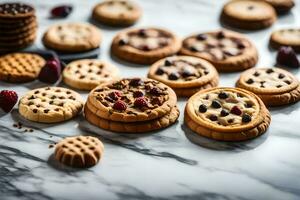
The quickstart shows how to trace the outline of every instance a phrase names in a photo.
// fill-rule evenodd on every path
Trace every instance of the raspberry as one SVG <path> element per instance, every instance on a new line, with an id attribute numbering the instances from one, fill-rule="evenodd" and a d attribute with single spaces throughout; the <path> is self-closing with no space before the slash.
<path id="1" fill-rule="evenodd" d="M 60 78 L 61 70 L 61 66 L 58 60 L 56 59 L 51 59 L 47 61 L 45 66 L 41 69 L 38 79 L 43 82 L 50 83 L 55 83 Z"/>
<path id="2" fill-rule="evenodd" d="M 241 115 L 242 113 L 242 112 L 238 106 L 234 106 L 233 108 L 232 106 L 231 113 L 232 113 L 236 115 Z"/>
<path id="3" fill-rule="evenodd" d="M 297 56 L 294 51 L 291 47 L 286 47 L 284 46 L 279 49 L 276 60 L 278 65 L 286 66 L 288 67 L 295 68 L 299 68 L 300 66 L 299 60 L 298 60 Z"/>
<path id="4" fill-rule="evenodd" d="M 14 106 L 17 102 L 18 100 L 18 96 L 16 92 L 14 91 L 6 90 L 2 90 L 0 93 L 0 106 L 4 111 L 8 113 L 9 112 L 11 111 Z"/>
<path id="5" fill-rule="evenodd" d="M 148 104 L 145 98 L 144 97 L 141 97 L 137 98 L 134 102 L 134 106 L 139 108 L 144 107 L 146 107 Z"/>
<path id="6" fill-rule="evenodd" d="M 114 109 L 118 110 L 123 111 L 127 109 L 127 107 L 126 103 L 120 100 L 119 100 L 115 102 L 113 106 Z"/>
<path id="7" fill-rule="evenodd" d="M 64 18 L 68 16 L 72 11 L 73 7 L 72 9 L 72 6 L 68 5 L 62 5 L 60 6 L 54 7 L 51 11 L 51 13 L 52 17 L 59 18 Z"/>
<path id="8" fill-rule="evenodd" d="M 134 98 L 143 97 L 144 95 L 145 94 L 141 91 L 134 91 L 133 96 Z"/>
<path id="9" fill-rule="evenodd" d="M 108 95 L 111 99 L 116 100 L 118 100 L 120 96 L 121 98 L 122 94 L 120 91 L 115 91 L 108 94 Z"/>

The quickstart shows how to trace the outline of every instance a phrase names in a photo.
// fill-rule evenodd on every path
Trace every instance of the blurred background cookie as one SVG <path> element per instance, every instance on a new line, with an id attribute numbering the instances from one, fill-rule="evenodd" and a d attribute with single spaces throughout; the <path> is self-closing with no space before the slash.
<path id="1" fill-rule="evenodd" d="M 272 5 L 278 14 L 284 14 L 290 11 L 295 5 L 295 4 L 294 0 L 264 0 L 268 3 Z"/>
<path id="2" fill-rule="evenodd" d="M 300 52 L 300 28 L 291 28 L 289 29 L 280 29 L 273 32 L 270 38 L 270 44 L 273 48 L 278 49 L 282 46 L 289 46 L 293 48 L 296 52 Z"/>

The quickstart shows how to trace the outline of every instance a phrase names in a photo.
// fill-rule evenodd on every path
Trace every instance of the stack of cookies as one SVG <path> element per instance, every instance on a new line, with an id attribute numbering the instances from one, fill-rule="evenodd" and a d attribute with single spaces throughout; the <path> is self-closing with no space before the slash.
<path id="1" fill-rule="evenodd" d="M 35 10 L 32 6 L 21 3 L 5 3 L 0 5 L 0 54 L 15 51 L 26 47 L 32 44 L 36 37 L 37 23 L 35 14 Z"/>
<path id="2" fill-rule="evenodd" d="M 175 123 L 179 116 L 179 111 L 176 105 L 177 99 L 175 92 L 169 87 L 162 83 L 151 79 L 131 78 L 127 78 L 116 81 L 113 81 L 100 85 L 91 91 L 84 109 L 85 117 L 90 123 L 100 128 L 116 132 L 129 133 L 146 132 L 161 129 Z"/>

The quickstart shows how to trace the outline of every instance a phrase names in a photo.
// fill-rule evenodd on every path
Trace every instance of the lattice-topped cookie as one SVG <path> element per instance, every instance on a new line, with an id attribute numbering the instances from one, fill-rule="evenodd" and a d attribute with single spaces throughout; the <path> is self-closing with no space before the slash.
<path id="1" fill-rule="evenodd" d="M 8 54 L 4 56 L 0 57 L 0 80 L 17 83 L 18 82 L 27 82 L 36 79 L 41 69 L 45 64 L 46 61 L 40 56 L 36 54 L 26 53 L 11 53 L 13 54 Z"/>
<path id="2" fill-rule="evenodd" d="M 115 81 L 105 84 L 103 84 L 92 90 L 89 96 L 87 105 L 91 111 L 102 118 L 114 121 L 122 121 L 127 122 L 144 121 L 158 118 L 169 112 L 176 104 L 177 98 L 173 90 L 164 84 L 151 79 L 132 78 L 128 78 L 117 81 Z M 94 106 L 90 108 L 89 104 Z"/>
<path id="3" fill-rule="evenodd" d="M 58 87 L 46 87 L 44 88 L 40 88 L 32 90 L 28 92 L 20 99 L 19 106 L 19 111 L 22 116 L 28 120 L 47 123 L 51 123 L 65 121 L 74 117 L 81 112 L 83 106 L 83 102 L 80 95 L 76 92 L 72 90 L 64 88 Z"/>
<path id="4" fill-rule="evenodd" d="M 270 41 L 271 46 L 277 49 L 281 47 L 282 46 L 291 46 L 295 51 L 300 52 L 300 28 L 296 29 L 297 28 L 291 28 L 289 29 L 281 29 L 273 32 L 271 36 Z"/>
<path id="5" fill-rule="evenodd" d="M 188 55 L 199 57 L 207 60 L 213 63 L 216 68 L 221 71 L 234 71 L 243 70 L 247 68 L 253 67 L 257 61 L 257 53 L 255 48 L 251 42 L 246 38 L 240 34 L 224 30 L 219 31 L 202 33 L 190 36 L 184 39 L 182 48 L 181 53 Z"/>
<path id="6" fill-rule="evenodd" d="M 299 82 L 297 78 L 292 74 L 285 70 L 278 68 L 257 68 L 255 69 L 248 70 L 241 74 L 240 78 L 237 82 L 237 86 L 248 90 L 260 96 L 266 105 L 281 105 L 294 102 L 299 100 L 300 96 L 299 86 Z"/>
<path id="7" fill-rule="evenodd" d="M 55 153 L 55 158 L 60 162 L 66 165 L 73 167 L 90 167 L 96 165 L 99 161 L 103 155 L 104 147 L 102 143 L 98 138 L 89 136 L 76 136 L 74 137 L 68 137 L 59 142 L 56 146 Z"/>
<path id="8" fill-rule="evenodd" d="M 94 88 L 98 85 L 102 83 L 105 83 L 119 77 L 119 70 L 113 65 L 107 62 L 101 61 L 102 60 L 90 59 L 82 59 L 84 60 L 80 60 L 74 61 L 68 64 L 64 70 L 63 73 L 64 82 L 72 87 L 79 89 L 88 90 L 90 90 Z"/>
<path id="9" fill-rule="evenodd" d="M 114 38 L 112 46 L 112 52 L 117 56 L 125 60 L 134 62 L 144 64 L 152 63 L 161 58 L 170 55 L 175 54 L 179 49 L 181 45 L 180 41 L 175 35 L 168 31 L 163 29 L 153 28 L 148 28 L 144 29 L 129 29 L 124 31 L 120 33 Z"/>

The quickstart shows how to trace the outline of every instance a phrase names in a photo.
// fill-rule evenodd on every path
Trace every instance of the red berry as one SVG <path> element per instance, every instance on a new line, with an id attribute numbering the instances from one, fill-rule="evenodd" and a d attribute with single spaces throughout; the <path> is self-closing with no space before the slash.
<path id="1" fill-rule="evenodd" d="M 299 68 L 300 66 L 300 64 L 296 54 L 292 48 L 290 47 L 286 47 L 284 46 L 279 49 L 276 60 L 277 60 L 277 64 L 280 65 L 293 68 Z"/>
<path id="2" fill-rule="evenodd" d="M 41 69 L 38 79 L 43 82 L 50 83 L 54 83 L 59 79 L 61 72 L 61 67 L 59 61 L 56 60 L 58 59 L 51 59 L 47 61 L 45 66 Z"/>
<path id="3" fill-rule="evenodd" d="M 14 91 L 6 90 L 2 90 L 0 93 L 0 106 L 4 111 L 8 113 L 9 112 L 11 111 L 14 106 L 17 102 L 18 100 L 18 96 L 16 92 Z"/>
<path id="4" fill-rule="evenodd" d="M 234 106 L 233 108 L 232 106 L 231 113 L 232 113 L 236 115 L 241 115 L 242 113 L 242 112 L 238 106 Z"/>
<path id="5" fill-rule="evenodd" d="M 137 98 L 134 102 L 134 106 L 137 107 L 141 108 L 142 107 L 146 107 L 148 104 L 145 98 L 144 97 L 141 97 Z"/>
<path id="6" fill-rule="evenodd" d="M 111 99 L 116 100 L 118 100 L 120 96 L 121 98 L 122 94 L 120 91 L 115 91 L 108 94 L 108 95 Z"/>
<path id="7" fill-rule="evenodd" d="M 120 100 L 119 100 L 115 102 L 113 106 L 114 109 L 118 110 L 123 111 L 127 109 L 127 107 L 126 103 Z"/>
<path id="8" fill-rule="evenodd" d="M 51 13 L 52 17 L 61 18 L 67 17 L 72 11 L 73 7 L 72 9 L 72 6 L 66 5 L 63 5 L 55 7 L 51 10 Z"/>
<path id="9" fill-rule="evenodd" d="M 134 91 L 133 96 L 134 98 L 143 97 L 144 95 L 145 94 L 141 91 Z"/>

